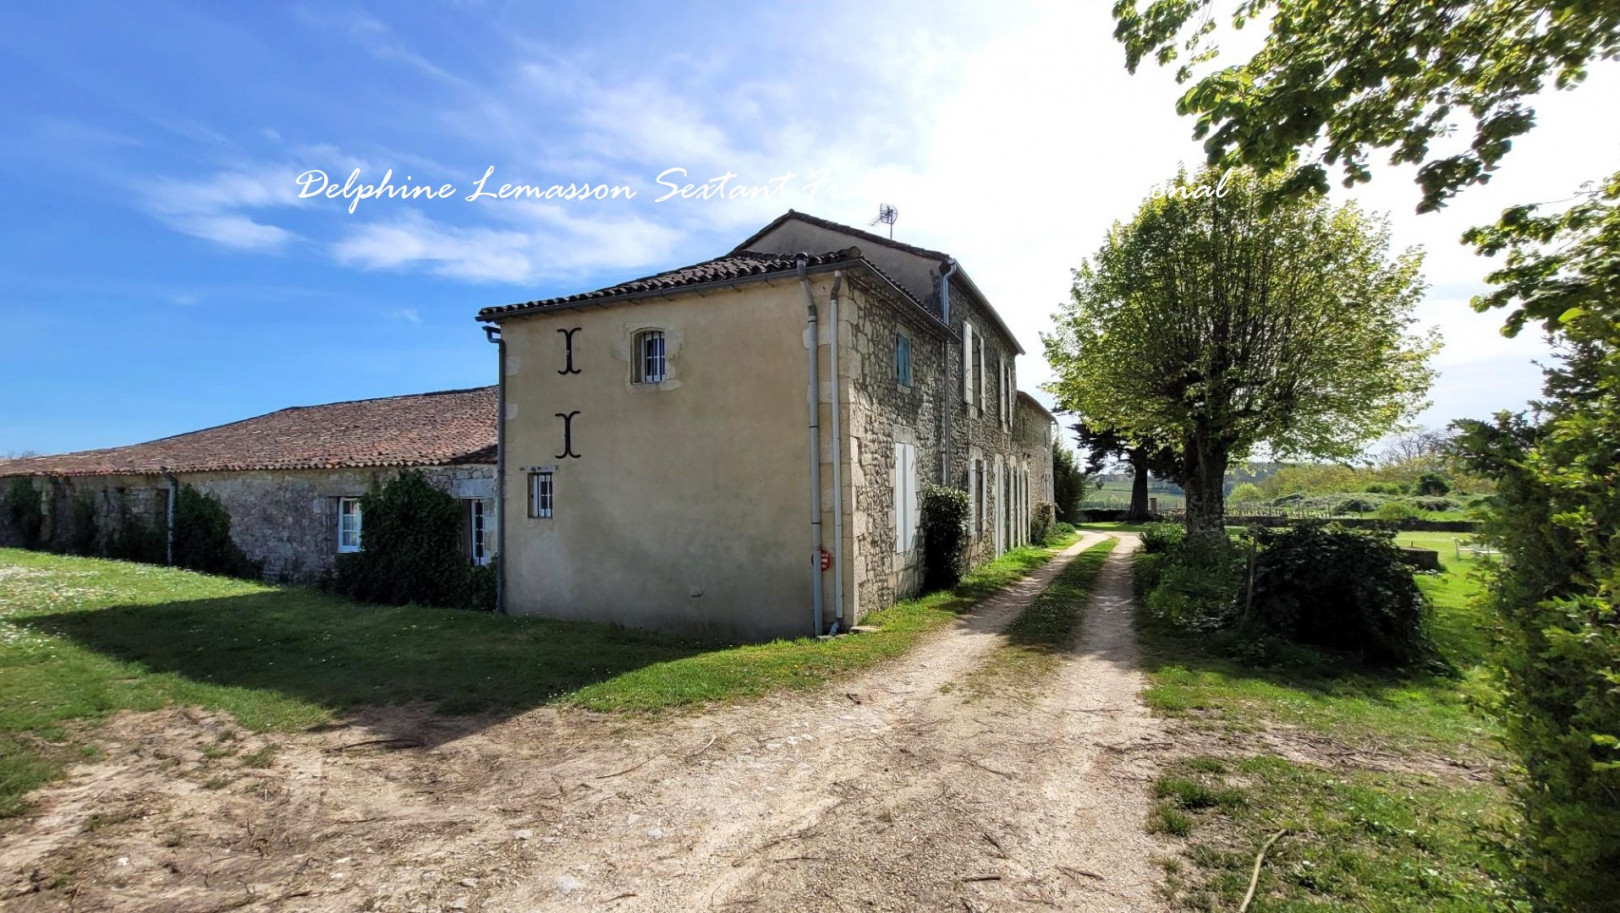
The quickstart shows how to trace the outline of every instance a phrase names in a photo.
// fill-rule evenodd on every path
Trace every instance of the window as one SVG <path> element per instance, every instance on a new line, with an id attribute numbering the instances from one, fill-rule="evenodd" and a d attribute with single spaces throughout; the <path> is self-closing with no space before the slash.
<path id="1" fill-rule="evenodd" d="M 478 499 L 472 499 L 467 501 L 468 507 L 468 535 L 469 557 L 474 565 L 484 565 L 489 561 L 486 545 L 486 534 L 484 502 Z"/>
<path id="2" fill-rule="evenodd" d="M 343 553 L 357 552 L 361 550 L 362 520 L 362 506 L 359 498 L 344 497 L 339 499 L 338 524 L 338 552 Z"/>
<path id="3" fill-rule="evenodd" d="M 666 343 L 663 330 L 642 330 L 635 335 L 635 351 L 636 355 L 635 382 L 643 384 L 654 384 L 664 382 L 667 377 Z"/>
<path id="4" fill-rule="evenodd" d="M 916 546 L 920 509 L 917 493 L 916 464 L 916 445 L 907 443 L 895 443 L 895 467 L 893 479 L 896 529 L 895 548 L 896 553 L 911 552 Z"/>
<path id="5" fill-rule="evenodd" d="M 1001 397 L 996 400 L 996 410 L 1001 412 L 1001 427 L 1013 427 L 1013 370 L 1008 365 L 1008 359 L 1001 357 Z"/>
<path id="6" fill-rule="evenodd" d="M 896 352 L 897 380 L 900 385 L 908 387 L 912 386 L 911 345 L 911 340 L 903 334 L 896 334 Z"/>
<path id="7" fill-rule="evenodd" d="M 549 471 L 529 472 L 529 517 L 534 518 L 551 518 L 553 514 L 553 473 Z"/>
<path id="8" fill-rule="evenodd" d="M 974 334 L 972 324 L 964 322 L 962 330 L 962 347 L 963 357 L 962 368 L 963 390 L 963 401 L 970 406 L 973 402 L 973 347 Z"/>
<path id="9" fill-rule="evenodd" d="M 973 497 L 973 516 L 974 520 L 972 534 L 977 536 L 982 529 L 982 525 L 985 514 L 985 492 L 984 461 L 977 458 L 974 462 Z"/>
<path id="10" fill-rule="evenodd" d="M 976 355 L 974 366 L 974 370 L 976 397 L 975 401 L 979 415 L 984 414 L 985 386 L 986 382 L 985 373 L 985 343 L 982 336 L 976 336 L 974 346 Z"/>

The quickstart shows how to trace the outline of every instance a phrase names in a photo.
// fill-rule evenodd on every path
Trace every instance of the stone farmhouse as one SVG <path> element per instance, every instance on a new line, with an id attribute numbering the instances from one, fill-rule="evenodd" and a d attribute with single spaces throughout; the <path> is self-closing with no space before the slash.
<path id="1" fill-rule="evenodd" d="M 18 477 L 30 478 L 43 503 L 45 545 L 62 550 L 77 538 L 78 503 L 90 503 L 96 523 L 92 551 L 104 550 L 109 535 L 134 523 L 166 531 L 173 498 L 182 484 L 218 498 L 232 518 L 231 537 L 251 559 L 262 562 L 267 579 L 311 583 L 332 568 L 337 554 L 361 548 L 364 520 L 359 499 L 374 482 L 383 482 L 407 467 L 419 469 L 431 482 L 464 502 L 463 543 L 470 561 L 489 561 L 495 540 L 496 386 L 285 409 L 250 419 L 136 445 L 0 462 L 0 485 Z M 0 545 L 17 535 L 0 523 Z"/>
<path id="2" fill-rule="evenodd" d="M 502 610 L 748 640 L 843 630 L 920 587 L 919 494 L 929 483 L 965 487 L 972 503 L 971 563 L 981 563 L 1026 541 L 1034 508 L 1052 501 L 1051 459 L 1054 419 L 1033 398 L 1016 390 L 1020 345 L 982 292 L 952 256 L 791 211 L 715 259 L 581 294 L 483 309 L 478 315 L 500 347 Z"/>

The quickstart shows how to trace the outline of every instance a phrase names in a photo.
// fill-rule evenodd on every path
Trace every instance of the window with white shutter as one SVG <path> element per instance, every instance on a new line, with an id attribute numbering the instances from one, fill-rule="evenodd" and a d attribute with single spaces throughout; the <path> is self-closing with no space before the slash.
<path id="1" fill-rule="evenodd" d="M 895 446 L 895 467 L 893 476 L 895 529 L 895 553 L 911 552 L 916 546 L 920 510 L 916 472 L 916 445 L 896 442 Z"/>

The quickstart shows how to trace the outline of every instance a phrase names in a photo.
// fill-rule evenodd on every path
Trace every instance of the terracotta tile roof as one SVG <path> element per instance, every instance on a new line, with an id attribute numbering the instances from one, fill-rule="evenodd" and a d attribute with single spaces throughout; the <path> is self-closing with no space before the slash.
<path id="1" fill-rule="evenodd" d="M 65 454 L 0 461 L 0 477 L 23 475 L 75 476 L 257 470 L 444 465 L 495 462 L 498 387 L 477 388 L 288 408 L 254 418 L 140 444 Z"/>
<path id="2" fill-rule="evenodd" d="M 637 297 L 651 297 L 675 290 L 754 277 L 793 273 L 797 268 L 797 255 L 770 254 L 751 251 L 734 251 L 718 258 L 636 279 L 592 291 L 559 297 L 484 308 L 478 314 L 478 320 L 490 320 L 538 310 L 558 309 Z M 807 267 L 818 267 L 859 258 L 858 249 L 807 255 Z"/>

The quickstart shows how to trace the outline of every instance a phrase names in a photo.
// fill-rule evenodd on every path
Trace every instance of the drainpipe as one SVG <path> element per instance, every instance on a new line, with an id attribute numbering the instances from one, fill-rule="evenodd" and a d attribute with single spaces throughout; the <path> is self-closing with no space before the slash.
<path id="1" fill-rule="evenodd" d="M 841 483 L 842 441 L 840 432 L 841 384 L 838 362 L 840 329 L 838 313 L 839 296 L 842 280 L 841 271 L 835 271 L 829 298 L 829 320 L 831 325 L 830 360 L 830 372 L 832 380 L 831 411 L 831 432 L 834 445 L 833 476 L 834 500 L 834 531 L 833 570 L 835 574 L 835 619 L 831 633 L 837 634 L 844 625 L 843 520 L 843 492 Z"/>
<path id="2" fill-rule="evenodd" d="M 160 472 L 168 482 L 166 537 L 166 564 L 172 566 L 174 562 L 175 530 L 175 518 L 179 484 L 177 478 L 165 468 L 161 468 Z"/>
<path id="3" fill-rule="evenodd" d="M 505 583 L 507 559 L 505 545 L 506 526 L 504 505 L 506 484 L 505 463 L 506 449 L 504 444 L 506 419 L 506 349 L 500 326 L 485 325 L 486 340 L 498 346 L 498 389 L 497 452 L 495 506 L 495 517 L 497 529 L 495 566 L 496 570 L 496 613 L 506 614 L 505 593 Z"/>
<path id="4" fill-rule="evenodd" d="M 823 545 L 821 511 L 821 496 L 819 398 L 819 332 L 817 308 L 811 291 L 807 271 L 807 255 L 800 253 L 797 258 L 797 273 L 805 298 L 807 310 L 808 358 L 807 373 L 808 429 L 808 454 L 810 474 L 810 497 L 813 579 L 812 583 L 813 637 L 823 634 L 823 622 L 821 554 Z"/>
<path id="5" fill-rule="evenodd" d="M 950 404 L 962 402 L 960 392 L 949 389 L 949 378 L 953 362 L 960 364 L 962 359 L 951 359 L 948 340 L 941 342 L 944 361 L 942 372 L 946 389 L 941 405 L 942 440 L 941 453 L 942 466 L 941 473 L 941 484 L 949 486 L 953 483 L 951 473 L 955 406 Z M 942 319 L 948 330 L 951 325 L 950 300 L 950 280 L 959 268 L 954 258 L 949 258 L 942 266 L 941 289 L 940 295 Z M 970 379 L 963 377 L 964 386 Z"/>

